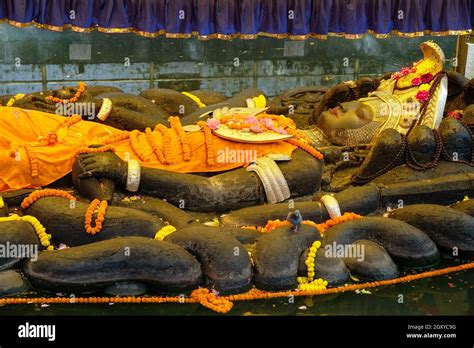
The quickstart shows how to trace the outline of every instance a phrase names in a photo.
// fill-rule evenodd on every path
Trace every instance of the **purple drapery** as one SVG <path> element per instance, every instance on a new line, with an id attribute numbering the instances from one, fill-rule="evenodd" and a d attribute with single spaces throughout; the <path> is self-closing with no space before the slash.
<path id="1" fill-rule="evenodd" d="M 382 37 L 392 34 L 411 37 L 425 34 L 442 35 L 468 34 L 474 26 L 474 17 L 473 0 L 0 0 L 0 19 L 20 27 L 34 24 L 40 27 L 58 31 L 68 28 L 77 31 L 89 31 L 95 29 L 106 32 L 133 32 L 152 37 L 165 34 L 170 37 L 186 37 L 197 35 L 202 38 L 230 38 L 236 36 L 244 38 L 253 38 L 257 35 L 266 35 L 283 38 L 302 39 L 309 37 L 325 38 L 329 35 L 338 35 L 350 38 L 357 38 L 367 33 Z"/>

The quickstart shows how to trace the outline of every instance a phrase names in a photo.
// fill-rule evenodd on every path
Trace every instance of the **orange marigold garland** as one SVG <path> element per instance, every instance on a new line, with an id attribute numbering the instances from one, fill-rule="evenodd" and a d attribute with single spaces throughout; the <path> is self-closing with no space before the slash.
<path id="1" fill-rule="evenodd" d="M 224 297 L 226 300 L 233 301 L 252 300 L 261 299 L 282 298 L 290 296 L 312 296 L 345 292 L 368 288 L 371 288 L 402 283 L 409 282 L 416 280 L 438 276 L 470 269 L 474 269 L 474 262 L 469 263 L 437 270 L 429 271 L 405 276 L 398 278 L 387 280 L 376 281 L 365 283 L 361 283 L 326 289 L 309 290 L 299 291 L 290 291 L 270 292 L 253 289 L 243 294 L 230 295 Z"/>
<path id="2" fill-rule="evenodd" d="M 39 175 L 39 167 L 38 160 L 36 154 L 34 154 L 30 146 L 26 145 L 24 145 L 24 148 L 27 154 L 30 166 L 30 173 L 32 178 L 37 178 Z"/>
<path id="3" fill-rule="evenodd" d="M 173 163 L 172 159 L 171 146 L 171 137 L 169 131 L 170 131 L 167 127 L 162 124 L 157 124 L 154 130 L 159 132 L 162 134 L 163 144 L 163 149 L 166 162 L 166 164 L 171 164 Z"/>
<path id="4" fill-rule="evenodd" d="M 108 207 L 108 204 L 106 200 L 101 201 L 98 199 L 94 199 L 90 204 L 85 215 L 85 229 L 88 234 L 94 235 L 102 230 L 103 224 L 105 220 L 105 214 Z M 93 215 L 98 207 L 97 216 L 95 223 L 95 227 L 92 227 L 91 224 Z"/>
<path id="5" fill-rule="evenodd" d="M 251 226 L 245 225 L 247 226 L 242 226 L 239 228 L 245 229 L 249 229 L 257 231 L 263 233 L 267 232 L 268 231 L 264 231 L 264 228 L 260 226 Z"/>
<path id="6" fill-rule="evenodd" d="M 324 157 L 320 152 L 307 143 L 306 143 L 301 140 L 292 138 L 287 140 L 285 140 L 289 143 L 300 148 L 321 161 Z"/>
<path id="7" fill-rule="evenodd" d="M 69 117 L 68 117 L 62 122 L 53 130 L 49 132 L 46 136 L 40 138 L 39 140 L 40 144 L 43 144 L 48 146 L 52 146 L 58 143 L 58 139 L 57 132 L 63 127 L 64 127 L 68 128 L 77 123 L 81 121 L 82 121 L 82 117 L 79 115 L 75 114 Z"/>
<path id="8" fill-rule="evenodd" d="M 163 152 L 156 143 L 153 133 L 150 128 L 146 128 L 145 133 L 148 141 L 154 153 L 162 164 L 166 164 L 166 159 L 164 154 L 163 153 Z"/>
<path id="9" fill-rule="evenodd" d="M 215 310 L 221 313 L 226 313 L 231 309 L 233 305 L 232 301 L 256 300 L 263 299 L 286 298 L 290 296 L 314 296 L 339 293 L 396 284 L 409 282 L 421 279 L 444 275 L 451 273 L 474 269 L 474 262 L 464 264 L 445 268 L 437 270 L 424 272 L 393 279 L 348 285 L 334 288 L 298 291 L 289 291 L 269 292 L 256 289 L 252 289 L 245 293 L 225 296 L 220 297 L 206 291 L 198 289 L 193 292 L 191 297 L 176 296 L 164 297 L 166 296 L 116 297 L 77 297 L 72 302 L 70 297 L 20 297 L 0 298 L 0 305 L 31 304 L 80 304 L 84 303 L 91 304 L 118 303 L 153 303 L 157 304 L 162 303 L 200 303 L 208 308 Z M 216 306 L 214 309 L 212 305 Z"/>
<path id="10" fill-rule="evenodd" d="M 85 228 L 86 232 L 93 235 L 101 231 L 105 217 L 106 211 L 108 207 L 108 204 L 106 200 L 101 201 L 95 198 L 90 204 L 85 215 Z M 66 198 L 70 200 L 76 201 L 76 198 L 70 194 L 64 191 L 53 189 L 43 189 L 45 190 L 34 191 L 23 200 L 21 204 L 21 208 L 25 209 L 32 205 L 36 201 L 41 198 L 46 197 L 61 197 Z M 91 227 L 92 217 L 98 207 L 97 216 L 95 223 L 95 227 Z"/>
<path id="11" fill-rule="evenodd" d="M 25 209 L 32 205 L 34 202 L 41 198 L 46 197 L 61 197 L 66 198 L 70 200 L 76 201 L 76 198 L 67 192 L 55 189 L 45 189 L 41 190 L 35 191 L 30 194 L 22 201 L 21 206 L 22 209 Z"/>
<path id="12" fill-rule="evenodd" d="M 70 127 L 79 122 L 82 121 L 82 116 L 78 115 L 79 114 L 75 114 L 65 118 L 67 119 L 61 123 L 57 128 L 57 130 L 62 127 Z"/>
<path id="13" fill-rule="evenodd" d="M 313 227 L 318 230 L 322 234 L 329 228 L 335 225 L 349 221 L 361 218 L 363 217 L 359 215 L 354 213 L 346 213 L 341 216 L 331 219 L 321 224 L 317 224 L 313 221 L 307 220 L 302 221 L 302 224 L 308 225 Z M 267 233 L 277 228 L 285 226 L 290 226 L 290 222 L 286 220 L 282 221 L 278 219 L 276 220 L 269 220 L 264 227 L 258 226 L 241 226 L 241 228 L 250 229 L 256 230 L 263 233 Z"/>
<path id="14" fill-rule="evenodd" d="M 295 127 L 291 126 L 290 126 L 286 128 L 285 129 L 289 135 L 293 135 L 294 138 L 300 140 L 304 142 L 309 143 L 310 141 L 309 137 L 303 132 Z"/>
<path id="15" fill-rule="evenodd" d="M 211 130 L 208 126 L 206 122 L 202 121 L 200 121 L 196 124 L 199 126 L 203 129 L 205 136 L 206 147 L 207 153 L 207 164 L 212 167 L 215 163 L 215 151 L 213 142 L 213 138 Z"/>
<path id="16" fill-rule="evenodd" d="M 110 151 L 114 151 L 115 148 L 113 146 L 109 145 L 107 145 L 97 148 L 86 147 L 82 147 L 76 150 L 75 155 L 76 157 L 81 154 L 98 153 L 100 153 Z"/>
<path id="17" fill-rule="evenodd" d="M 73 97 L 68 99 L 63 99 L 51 96 L 46 97 L 45 99 L 56 103 L 64 103 L 62 104 L 70 103 L 74 103 L 78 101 L 78 100 L 85 91 L 86 89 L 86 84 L 83 82 L 79 82 L 78 85 L 79 86 L 77 91 Z"/>
<path id="18" fill-rule="evenodd" d="M 316 224 L 316 223 L 310 220 L 305 220 L 301 222 L 303 223 L 302 224 L 308 225 L 311 226 L 317 230 L 321 233 L 320 224 Z"/>
<path id="19" fill-rule="evenodd" d="M 324 233 L 329 228 L 338 224 L 362 218 L 362 216 L 354 213 L 346 213 L 339 217 L 336 217 L 325 222 L 317 225 L 320 232 L 320 233 Z"/>
<path id="20" fill-rule="evenodd" d="M 219 313 L 226 313 L 230 311 L 233 306 L 232 302 L 222 297 L 218 297 L 207 288 L 200 288 L 195 290 L 191 294 L 191 298 L 195 300 L 205 307 Z"/>
<path id="21" fill-rule="evenodd" d="M 108 136 L 102 140 L 101 139 L 101 143 L 104 145 L 107 145 L 115 143 L 121 141 L 129 139 L 130 135 L 129 132 L 125 131 L 124 132 L 117 134 Z"/>
<path id="22" fill-rule="evenodd" d="M 290 224 L 290 222 L 286 220 L 281 221 L 278 219 L 276 220 L 269 220 L 266 225 L 265 224 L 264 230 L 268 232 L 272 231 L 274 229 L 279 228 L 285 226 L 289 226 Z"/>
<path id="23" fill-rule="evenodd" d="M 47 144 L 45 145 L 51 146 L 56 145 L 58 142 L 58 137 L 56 132 L 50 132 L 44 137 L 43 141 Z"/>
<path id="24" fill-rule="evenodd" d="M 168 119 L 170 123 L 171 127 L 175 130 L 178 135 L 183 151 L 183 160 L 186 161 L 190 161 L 191 157 L 191 153 L 189 141 L 187 139 L 186 134 L 184 131 L 179 117 L 173 116 Z"/>
<path id="25" fill-rule="evenodd" d="M 138 130 L 133 130 L 130 134 L 129 138 L 132 149 L 138 157 L 142 162 L 148 162 L 152 159 L 142 151 L 143 146 L 140 145 L 139 139 L 138 137 L 140 133 Z"/>

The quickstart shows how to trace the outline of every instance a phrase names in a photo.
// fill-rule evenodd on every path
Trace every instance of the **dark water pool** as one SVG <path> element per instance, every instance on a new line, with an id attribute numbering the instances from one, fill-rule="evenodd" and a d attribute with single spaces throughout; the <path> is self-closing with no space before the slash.
<path id="1" fill-rule="evenodd" d="M 370 289 L 370 293 L 360 293 L 352 292 L 330 295 L 307 297 L 295 297 L 293 303 L 287 298 L 270 300 L 246 301 L 236 302 L 232 310 L 227 315 L 276 315 L 280 316 L 307 315 L 331 316 L 346 315 L 474 315 L 474 270 L 460 272 L 416 281 L 409 283 Z M 141 315 L 215 315 L 215 313 L 197 304 L 106 304 L 102 305 L 84 304 L 55 304 L 49 305 L 16 305 L 0 306 L 0 315 Z M 449 261 L 443 261 L 437 268 L 452 266 L 457 263 Z"/>

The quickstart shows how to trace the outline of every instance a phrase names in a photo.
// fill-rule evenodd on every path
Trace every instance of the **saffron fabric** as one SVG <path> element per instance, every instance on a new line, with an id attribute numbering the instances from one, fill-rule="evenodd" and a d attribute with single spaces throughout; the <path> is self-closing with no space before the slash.
<path id="1" fill-rule="evenodd" d="M 89 121 L 81 121 L 68 127 L 61 126 L 67 118 L 43 112 L 12 107 L 0 107 L 0 192 L 26 188 L 33 188 L 45 186 L 63 177 L 71 172 L 78 148 L 96 144 L 101 144 L 101 140 L 123 132 L 112 127 Z M 182 144 L 176 130 L 167 128 L 171 141 L 169 147 L 173 164 L 164 164 L 159 161 L 144 133 L 138 131 L 139 154 L 136 153 L 129 139 L 119 141 L 112 144 L 115 153 L 122 159 L 136 159 L 142 166 L 184 173 L 209 172 L 219 172 L 241 167 L 246 164 L 248 159 L 272 153 L 290 156 L 296 147 L 284 141 L 267 144 L 247 144 L 230 141 L 211 135 L 214 153 L 214 165 L 207 164 L 206 136 L 202 130 L 185 134 L 190 150 L 190 159 L 185 162 Z M 38 141 L 57 129 L 58 144 L 46 145 Z M 153 137 L 156 144 L 164 153 L 163 137 L 160 132 L 154 130 Z M 37 160 L 38 177 L 31 177 L 31 163 L 32 155 Z M 141 161 L 138 155 L 149 158 L 146 162 Z M 252 155 L 246 157 L 242 153 Z"/>
<path id="2" fill-rule="evenodd" d="M 194 34 L 202 38 L 230 38 L 234 36 L 253 38 L 260 34 L 283 38 L 303 39 L 310 36 L 320 38 L 332 34 L 355 38 L 367 33 L 383 36 L 393 33 L 403 36 L 466 34 L 470 32 L 474 25 L 473 0 L 0 0 L 0 18 L 20 27 L 35 23 L 40 27 L 58 31 L 67 28 L 77 31 L 89 31 L 97 28 L 101 31 L 114 33 L 133 32 L 152 37 L 164 34 L 170 37 L 188 37 Z"/>

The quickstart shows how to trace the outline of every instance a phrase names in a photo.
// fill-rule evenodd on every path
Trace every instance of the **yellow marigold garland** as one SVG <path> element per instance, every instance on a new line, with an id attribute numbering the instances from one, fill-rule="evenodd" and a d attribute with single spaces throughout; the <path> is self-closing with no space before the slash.
<path id="1" fill-rule="evenodd" d="M 207 106 L 196 96 L 188 92 L 181 92 L 182 94 L 191 99 L 197 104 L 199 108 L 202 108 Z"/>
<path id="2" fill-rule="evenodd" d="M 18 93 L 7 102 L 6 106 L 10 107 L 13 106 L 14 103 L 18 100 L 22 99 L 25 95 L 26 94 Z"/>
<path id="3" fill-rule="evenodd" d="M 13 221 L 24 221 L 30 223 L 34 229 L 40 241 L 41 245 L 47 248 L 47 250 L 54 250 L 54 248 L 51 244 L 50 241 L 52 237 L 51 235 L 46 233 L 45 227 L 41 224 L 39 220 L 33 216 L 28 215 L 20 217 L 18 214 L 13 214 L 7 217 L 0 218 L 0 222 Z"/>
<path id="4" fill-rule="evenodd" d="M 169 225 L 162 227 L 155 235 L 154 239 L 161 240 L 161 241 L 164 240 L 165 237 L 171 234 L 177 230 L 174 226 L 170 225 Z"/>
<path id="5" fill-rule="evenodd" d="M 22 216 L 20 220 L 28 222 L 32 225 L 36 232 L 40 240 L 42 246 L 46 247 L 48 250 L 52 250 L 53 248 L 50 242 L 52 236 L 51 235 L 46 233 L 46 230 L 39 220 L 33 216 L 26 215 L 28 216 Z"/>
<path id="6" fill-rule="evenodd" d="M 307 267 L 307 277 L 297 277 L 298 285 L 298 289 L 302 291 L 313 291 L 325 289 L 329 283 L 321 278 L 317 279 L 314 279 L 315 271 L 314 259 L 317 251 L 321 246 L 321 241 L 315 241 L 312 245 L 305 263 Z M 309 220 L 302 221 L 302 224 L 308 225 L 314 227 L 321 235 L 329 228 L 335 225 L 363 217 L 354 213 L 346 213 L 339 217 L 333 218 L 323 223 L 319 224 Z M 277 228 L 290 225 L 290 222 L 286 220 L 281 221 L 277 219 L 278 220 L 269 220 L 265 226 L 266 227 L 247 226 L 243 226 L 240 228 L 254 229 L 263 233 L 267 233 Z"/>
<path id="7" fill-rule="evenodd" d="M 321 241 L 315 241 L 312 245 L 309 250 L 308 256 L 305 262 L 307 269 L 307 277 L 297 277 L 298 285 L 298 289 L 303 291 L 310 290 L 321 290 L 326 288 L 329 283 L 321 278 L 314 280 L 315 270 L 315 260 L 316 254 L 318 250 L 321 246 Z"/>

